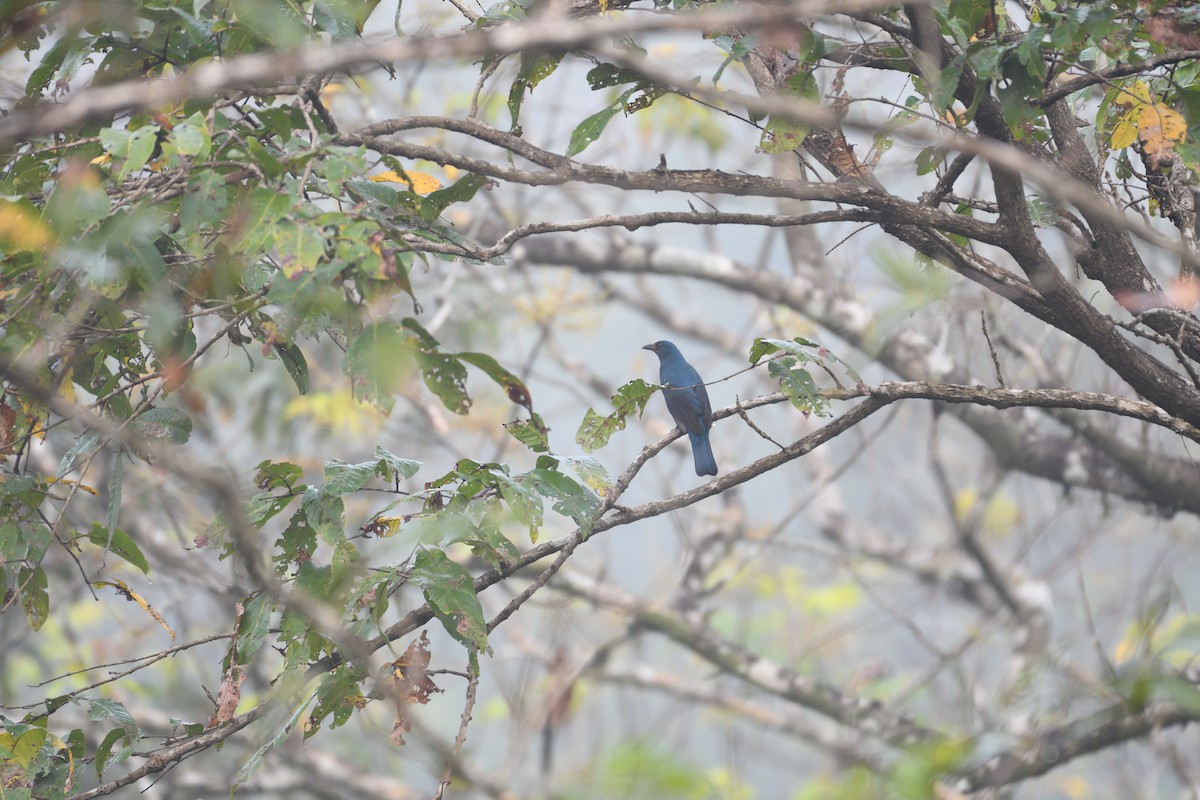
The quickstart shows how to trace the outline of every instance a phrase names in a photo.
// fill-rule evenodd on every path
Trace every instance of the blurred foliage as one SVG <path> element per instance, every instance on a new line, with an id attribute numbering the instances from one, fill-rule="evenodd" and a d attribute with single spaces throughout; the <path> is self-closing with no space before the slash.
<path id="1" fill-rule="evenodd" d="M 117 558 L 153 576 L 153 553 L 119 525 L 125 465 L 175 452 L 192 438 L 205 397 L 190 381 L 197 364 L 217 345 L 269 360 L 307 398 L 288 405 L 287 415 L 309 414 L 356 436 L 368 428 L 346 422 L 355 401 L 388 414 L 400 393 L 422 391 L 456 416 L 471 413 L 471 374 L 496 384 L 521 415 L 507 430 L 535 455 L 533 469 L 462 457 L 445 473 L 415 478 L 423 464 L 377 445 L 367 462 L 326 461 L 320 482 L 303 483 L 304 467 L 283 458 L 262 460 L 241 513 L 218 516 L 194 543 L 227 557 L 257 558 L 260 542 L 271 581 L 336 610 L 349 634 L 374 636 L 398 586 L 413 583 L 478 673 L 478 653 L 489 653 L 487 625 L 465 554 L 492 568 L 508 568 L 546 526 L 546 507 L 587 535 L 603 505 L 610 479 L 595 460 L 557 455 L 526 383 L 488 353 L 447 349 L 421 322 L 414 271 L 438 268 L 441 248 L 474 243 L 447 221 L 448 212 L 471 203 L 490 181 L 479 174 L 453 174 L 449 184 L 396 159 L 337 144 L 318 80 L 302 85 L 242 91 L 91 122 L 45 140 L 18 143 L 0 154 L 0 361 L 7 379 L 0 405 L 0 570 L 5 608 L 19 606 L 35 633 L 52 620 L 58 591 L 42 563 L 55 540 L 73 553 Z M 8 41 L 34 63 L 18 110 L 71 93 L 87 73 L 95 86 L 180 74 L 197 65 L 263 51 L 357 38 L 378 0 L 139 0 L 118 16 L 99 3 L 14 3 L 0 10 Z M 1160 27 L 1141 25 L 1165 5 L 1140 3 L 1032 3 L 1029 26 L 1017 36 L 991 1 L 953 0 L 932 5 L 942 32 L 957 54 L 937 75 L 915 80 L 915 95 L 894 113 L 898 128 L 923 104 L 949 126 L 968 128 L 978 105 L 955 95 L 967 69 L 979 92 L 995 91 L 1017 139 L 1045 142 L 1048 128 L 1040 98 L 1059 76 L 1101 58 L 1132 64 L 1164 51 Z M 19 721 L 0 717 L 0 787 L 14 796 L 63 796 L 88 757 L 99 780 L 132 755 L 149 732 L 118 701 L 82 692 L 50 697 Z M 1200 66 L 1192 60 L 1164 74 L 1122 78 L 1097 86 L 1096 145 L 1120 153 L 1128 177 L 1130 152 L 1146 156 L 1154 169 L 1178 157 L 1190 169 L 1200 167 Z M 222 693 L 232 714 L 241 673 L 268 649 L 281 655 L 280 685 L 304 684 L 316 662 L 346 656 L 324 628 L 278 596 L 258 591 L 243 598 L 225 660 Z M 658 743 L 630 742 L 600 755 L 594 787 L 568 796 L 746 797 L 734 778 L 680 759 Z M 1167 630 L 1156 616 L 1132 626 L 1113 660 L 1131 667 L 1118 686 L 1132 704 L 1163 696 L 1200 709 L 1193 686 L 1156 667 L 1159 660 L 1194 647 L 1194 619 Z M 565 154 L 577 157 L 621 120 L 668 96 L 671 109 L 688 97 L 686 87 L 666 87 L 622 66 L 595 60 L 585 79 L 600 108 L 573 125 Z M 830 415 L 813 373 L 863 382 L 847 364 L 817 343 L 800 337 L 755 339 L 749 364 L 763 361 L 796 410 Z M 870 796 L 885 782 L 894 797 L 924 797 L 971 756 L 968 743 L 946 740 L 913 749 L 886 778 L 853 769 L 839 785 L 821 784 L 822 797 Z M 305 736 L 346 723 L 362 706 L 365 669 L 343 660 L 321 674 L 311 695 L 296 700 L 287 724 L 242 769 L 247 778 L 266 751 L 302 724 Z M 609 416 L 588 410 L 575 439 L 588 453 L 605 445 L 658 389 L 637 379 L 618 390 Z M 946 275 L 891 256 L 881 263 L 901 297 L 889 316 L 896 319 L 947 295 Z M 30 444 L 51 434 L 65 438 L 69 420 L 50 409 L 56 402 L 73 403 L 106 422 L 78 433 L 50 475 L 29 463 Z M 520 134 L 525 99 L 558 68 L 564 54 L 522 55 L 507 95 L 510 128 Z M 806 28 L 787 90 L 805 100 L 822 100 L 813 71 L 836 44 Z M 320 336 L 342 345 L 346 391 L 314 393 L 307 351 Z M 108 464 L 105 515 L 74 528 L 64 513 L 99 464 Z M 782 115 L 764 121 L 757 145 L 765 153 L 787 153 L 803 143 L 810 128 Z M 835 615 L 861 602 L 857 587 L 842 583 L 806 591 L 800 599 L 817 615 Z M 723 32 L 704 41 L 724 54 L 713 85 L 757 46 L 755 38 Z M 993 498 L 983 521 L 989 535 L 1004 536 L 1020 509 Z M 366 543 L 391 536 L 405 540 L 409 554 L 393 562 L 373 562 Z M 500 1 L 475 22 L 482 27 L 525 17 L 525 4 Z M 102 735 L 58 727 L 54 715 L 68 705 L 81 710 Z M 945 153 L 930 147 L 911 164 L 914 176 L 942 170 Z M 687 127 L 715 151 L 722 143 L 691 105 Z M 105 585 L 164 625 L 153 606 L 121 581 Z M 352 495 L 374 505 L 357 531 L 347 520 L 346 499 Z M 174 720 L 178 734 L 196 734 L 204 724 Z M 411 315 L 378 311 L 400 296 Z M 661 0 L 662 11 L 699 5 L 688 0 Z M 875 146 L 887 153 L 892 134 L 881 130 Z M 977 498 L 961 497 L 961 514 L 969 513 Z M 644 54 L 632 36 L 618 46 Z M 876 12 L 900 21 L 895 7 Z"/>

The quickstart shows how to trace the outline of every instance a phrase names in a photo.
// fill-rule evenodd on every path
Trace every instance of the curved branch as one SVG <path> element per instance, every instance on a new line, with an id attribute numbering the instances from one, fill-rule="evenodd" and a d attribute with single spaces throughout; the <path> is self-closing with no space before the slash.
<path id="1" fill-rule="evenodd" d="M 1119 64 L 1067 80 L 1057 82 L 1053 88 L 1044 93 L 1042 97 L 1034 101 L 1035 105 L 1045 108 L 1066 97 L 1090 86 L 1144 73 L 1157 68 L 1200 58 L 1200 51 L 1194 50 L 1167 52 L 1158 56 L 1153 56 L 1139 62 Z"/>
<path id="2" fill-rule="evenodd" d="M 942 211 L 849 181 L 828 183 L 784 180 L 741 173 L 734 174 L 713 170 L 659 170 L 631 171 L 578 162 L 542 149 L 473 121 L 435 118 L 416 118 L 426 123 L 418 127 L 433 126 L 460 129 L 481 140 L 504 148 L 546 169 L 537 171 L 525 170 L 443 149 L 354 131 L 341 134 L 333 139 L 335 145 L 364 146 L 377 152 L 400 157 L 430 161 L 488 177 L 531 186 L 561 185 L 575 182 L 608 186 L 620 189 L 659 192 L 670 191 L 794 199 L 848 204 L 891 214 L 908 224 L 937 229 L 971 238 L 984 243 L 1003 246 L 1006 232 L 996 225 L 973 218 Z M 396 120 L 403 130 L 403 120 Z"/>
<path id="3" fill-rule="evenodd" d="M 952 403 L 967 403 L 998 408 L 1031 407 L 1100 411 L 1136 419 L 1166 428 L 1200 444 L 1200 429 L 1168 414 L 1152 403 L 1112 395 L 1067 389 L 991 389 L 979 386 L 917 382 L 887 383 L 865 388 L 865 394 L 895 400 L 906 398 L 922 398 Z M 856 397 L 859 390 L 850 390 L 847 395 Z M 841 392 L 829 392 L 828 396 L 835 397 Z"/>
<path id="4" fill-rule="evenodd" d="M 203 751 L 226 740 L 235 733 L 261 717 L 275 705 L 271 702 L 263 702 L 246 713 L 232 719 L 225 724 L 166 748 L 149 758 L 140 766 L 123 775 L 119 778 L 86 791 L 69 796 L 66 800 L 88 800 L 110 794 L 145 777 L 162 771 L 171 765 Z"/>
<path id="5" fill-rule="evenodd" d="M 607 215 L 586 219 L 563 222 L 537 222 L 517 227 L 504 234 L 492 246 L 478 247 L 465 242 L 457 243 L 434 242 L 417 236 L 405 236 L 405 242 L 418 252 L 432 252 L 485 262 L 508 253 L 519 241 L 531 236 L 549 233 L 574 232 L 607 227 L 620 227 L 629 231 L 666 224 L 717 225 L 741 225 L 777 228 L 813 225 L 832 222 L 881 222 L 886 216 L 880 212 L 857 209 L 848 209 L 795 215 L 759 214 L 694 211 L 666 211 L 627 215 Z"/>
<path id="6" fill-rule="evenodd" d="M 982 765 L 963 774 L 961 790 L 971 792 L 988 787 L 1005 786 L 1045 774 L 1078 758 L 1145 737 L 1153 731 L 1200 721 L 1194 710 L 1189 710 L 1175 703 L 1162 704 L 1139 712 L 1130 708 L 1127 703 L 1120 703 L 1075 721 L 1047 730 L 1039 731 L 1034 741 L 989 759 Z"/>
<path id="7" fill-rule="evenodd" d="M 617 507 L 617 501 L 645 463 L 682 434 L 676 430 L 644 449 L 618 478 L 608 495 L 589 534 L 585 536 L 579 529 L 529 549 L 511 563 L 481 574 L 474 581 L 475 591 L 479 592 L 502 581 L 520 570 L 569 547 L 575 547 L 598 533 L 695 504 L 806 454 L 822 444 L 844 433 L 887 405 L 889 401 L 881 398 L 869 397 L 819 429 L 777 452 L 686 492 L 631 508 Z M 372 652 L 415 631 L 435 617 L 432 608 L 427 604 L 411 611 L 366 645 Z M 346 661 L 340 652 L 321 659 L 310 668 L 310 674 L 326 672 Z M 780 402 L 784 399 L 780 394 L 741 404 L 743 408 Z M 735 415 L 739 411 L 737 406 L 714 411 L 714 417 L 719 419 Z"/>
<path id="8" fill-rule="evenodd" d="M 569 573 L 559 580 L 559 588 L 602 606 L 617 609 L 631 618 L 635 626 L 662 634 L 704 659 L 721 671 L 775 696 L 816 712 L 855 731 L 898 747 L 908 746 L 937 738 L 936 732 L 886 708 L 881 701 L 844 692 L 833 685 L 798 674 L 793 670 L 754 653 L 717 633 L 712 628 L 674 613 L 648 608 L 613 586 Z"/>
<path id="9" fill-rule="evenodd" d="M 869 348 L 872 312 L 852 298 L 819 285 L 800 274 L 787 276 L 743 267 L 731 259 L 710 253 L 696 254 L 678 248 L 630 243 L 608 244 L 565 237 L 549 237 L 525 241 L 522 255 L 533 265 L 567 266 L 589 274 L 621 273 L 670 275 L 697 279 L 783 305 L 818 322 L 835 335 L 861 349 Z M 1197 476 L 1194 463 L 1143 450 L 1131 455 L 1143 463 L 1141 470 L 1131 470 L 1079 436 L 1060 436 L 1028 422 L 991 413 L 968 405 L 952 408 L 955 415 L 986 441 L 1002 464 L 1011 469 L 1048 479 L 1064 486 L 1080 486 L 1157 506 L 1165 515 L 1181 508 L 1200 515 L 1200 493 L 1196 489 Z M 872 355 L 899 376 L 922 382 L 937 374 L 930 357 L 935 346 L 915 331 L 902 331 Z M 962 383 L 970 382 L 969 375 L 955 374 L 947 377 Z M 1157 476 L 1148 483 L 1142 479 L 1147 473 Z"/>

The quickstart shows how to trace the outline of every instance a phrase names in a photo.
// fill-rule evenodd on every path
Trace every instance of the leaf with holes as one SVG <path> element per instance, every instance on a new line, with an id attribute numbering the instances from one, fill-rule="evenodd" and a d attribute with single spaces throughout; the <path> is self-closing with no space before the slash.
<path id="1" fill-rule="evenodd" d="M 416 554 L 411 575 L 412 581 L 423 590 L 426 599 L 449 634 L 463 644 L 471 645 L 480 651 L 487 651 L 486 623 L 470 572 L 466 568 L 450 559 L 443 551 L 436 549 L 421 549 Z"/>
<path id="2" fill-rule="evenodd" d="M 168 407 L 160 407 L 150 409 L 133 420 L 130 427 L 146 440 L 171 444 L 182 444 L 187 442 L 192 429 L 192 420 L 184 411 Z"/>
<path id="3" fill-rule="evenodd" d="M 628 417 L 635 415 L 641 416 L 651 396 L 657 391 L 658 387 L 650 385 L 641 379 L 636 379 L 620 388 L 612 398 L 614 412 L 604 417 L 589 408 L 576 435 L 576 442 L 587 452 L 592 452 L 605 446 L 613 434 L 625 428 Z"/>
<path id="4" fill-rule="evenodd" d="M 346 353 L 343 364 L 343 370 L 350 379 L 354 397 L 358 400 L 371 403 L 386 413 L 390 412 L 394 404 L 394 396 L 411 373 L 413 365 L 413 354 L 408 336 L 394 323 L 385 321 L 371 324 L 352 342 Z"/>

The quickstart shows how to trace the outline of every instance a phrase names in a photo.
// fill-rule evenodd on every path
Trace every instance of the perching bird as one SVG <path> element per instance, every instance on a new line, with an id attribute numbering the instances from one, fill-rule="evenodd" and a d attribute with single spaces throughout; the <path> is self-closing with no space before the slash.
<path id="1" fill-rule="evenodd" d="M 655 353 L 660 359 L 660 383 L 663 387 L 663 396 L 669 412 L 678 426 L 688 434 L 693 452 L 696 475 L 716 475 L 718 471 L 709 438 L 709 431 L 713 422 L 713 416 L 707 391 L 697 370 L 686 361 L 676 346 L 672 342 L 663 340 L 642 347 Z"/>

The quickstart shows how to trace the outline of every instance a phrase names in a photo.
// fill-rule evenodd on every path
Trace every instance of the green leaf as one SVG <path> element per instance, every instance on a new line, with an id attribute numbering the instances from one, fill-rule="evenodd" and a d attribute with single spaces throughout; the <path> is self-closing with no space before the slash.
<path id="1" fill-rule="evenodd" d="M 32 71 L 26 84 L 26 94 L 36 98 L 52 81 L 65 77 L 69 79 L 85 64 L 93 52 L 97 37 L 64 35 L 47 48 L 38 66 Z M 16 21 L 16 7 L 7 13 Z"/>
<path id="2" fill-rule="evenodd" d="M 395 323 L 385 321 L 371 324 L 351 343 L 343 363 L 343 370 L 351 380 L 352 389 L 355 399 L 373 404 L 388 414 L 394 403 L 394 397 L 412 370 L 413 354 L 408 338 Z"/>
<path id="3" fill-rule="evenodd" d="M 277 568 L 281 573 L 289 569 L 293 563 L 308 564 L 317 547 L 316 533 L 307 520 L 307 514 L 303 507 L 293 513 L 287 527 L 276 540 L 274 544 L 278 551 L 273 560 Z"/>
<path id="4" fill-rule="evenodd" d="M 248 664 L 260 649 L 268 632 L 270 619 L 274 611 L 274 604 L 268 595 L 264 592 L 253 597 L 244 603 L 242 615 L 239 622 L 237 644 L 237 664 L 242 665 Z"/>
<path id="5" fill-rule="evenodd" d="M 915 160 L 916 170 L 916 175 L 925 175 L 935 171 L 944 161 L 945 157 L 945 152 L 940 146 L 934 145 L 926 147 L 919 152 Z"/>
<path id="6" fill-rule="evenodd" d="M 268 242 L 274 240 L 277 223 L 291 210 L 294 200 L 290 195 L 272 189 L 260 188 L 252 191 L 245 199 L 234 218 L 235 222 L 234 229 L 237 233 L 237 250 L 255 255 L 266 247 Z"/>
<path id="7" fill-rule="evenodd" d="M 1008 58 L 1003 62 L 1002 71 L 1008 82 L 997 82 L 995 91 L 1001 102 L 1001 106 L 1007 123 L 1019 140 L 1027 136 L 1026 126 L 1040 119 L 1043 113 L 1041 109 L 1033 105 L 1029 100 L 1040 95 L 1042 88 L 1042 79 L 1036 74 L 1040 69 L 1027 67 L 1020 58 Z M 1037 65 L 1042 66 L 1039 58 Z"/>
<path id="8" fill-rule="evenodd" d="M 149 574 L 149 566 L 148 561 L 133 538 L 125 532 L 117 528 L 108 528 L 96 521 L 87 536 L 88 540 L 108 552 L 113 553 L 145 574 Z"/>
<path id="9" fill-rule="evenodd" d="M 60 479 L 72 471 L 78 463 L 84 461 L 98 450 L 102 443 L 101 437 L 96 432 L 88 430 L 76 442 L 64 455 L 60 461 L 55 477 Z"/>
<path id="10" fill-rule="evenodd" d="M 334 459 L 325 464 L 325 484 L 320 488 L 321 495 L 338 497 L 358 491 L 376 474 L 377 461 L 354 464 L 350 464 Z"/>
<path id="11" fill-rule="evenodd" d="M 278 49 L 288 49 L 302 44 L 310 35 L 311 29 L 301 12 L 298 5 L 287 3 L 262 2 L 262 0 L 233 0 L 230 9 L 236 18 L 238 27 L 253 32 L 254 36 Z"/>
<path id="12" fill-rule="evenodd" d="M 636 71 L 606 63 L 602 63 L 591 69 L 587 74 L 586 78 L 592 91 L 628 83 L 638 83 L 643 81 L 643 76 Z"/>
<path id="13" fill-rule="evenodd" d="M 380 474 L 380 466 L 385 467 L 386 473 L 379 476 L 389 479 L 398 477 L 407 479 L 413 477 L 422 466 L 421 462 L 396 456 L 389 451 L 380 446 L 376 445 L 374 455 L 378 460 L 375 474 Z"/>
<path id="14" fill-rule="evenodd" d="M 203 116 L 198 111 L 175 126 L 170 134 L 170 139 L 179 155 L 194 156 L 201 160 L 206 156 L 211 146 L 211 140 L 208 128 Z"/>
<path id="15" fill-rule="evenodd" d="M 122 495 L 124 460 L 122 450 L 117 450 L 114 454 L 113 462 L 109 484 L 106 519 L 107 529 L 110 533 L 116 529 L 118 521 Z M 148 572 L 146 567 L 142 572 Z"/>
<path id="16" fill-rule="evenodd" d="M 136 418 L 131 423 L 131 428 L 146 440 L 175 444 L 186 444 L 192 429 L 192 421 L 186 413 L 178 409 L 166 407 L 159 407 L 150 409 Z"/>
<path id="17" fill-rule="evenodd" d="M 33 726 L 19 735 L 11 748 L 11 759 L 24 769 L 28 769 L 48 737 L 48 731 L 44 728 Z"/>
<path id="18" fill-rule="evenodd" d="M 937 78 L 935 89 L 930 99 L 934 109 L 940 112 L 946 110 L 954 101 L 959 81 L 966 63 L 967 57 L 966 53 L 959 53 L 947 66 L 943 68 Z"/>
<path id="19" fill-rule="evenodd" d="M 308 365 L 302 351 L 293 343 L 275 345 L 275 351 L 296 385 L 300 395 L 307 394 L 310 386 Z"/>
<path id="20" fill-rule="evenodd" d="M 331 34 L 333 39 L 351 39 L 361 34 L 366 21 L 380 1 L 378 0 L 315 0 L 313 7 L 313 17 L 317 27 Z"/>
<path id="21" fill-rule="evenodd" d="M 425 384 L 442 402 L 446 408 L 457 414 L 463 415 L 467 414 L 472 402 L 466 390 L 467 370 L 457 358 L 440 353 L 426 351 L 417 353 L 417 359 Z"/>
<path id="22" fill-rule="evenodd" d="M 511 119 L 511 130 L 516 131 L 519 127 L 519 115 L 525 94 L 532 91 L 540 82 L 554 72 L 562 59 L 564 53 L 556 53 L 540 55 L 534 55 L 528 52 L 522 52 L 520 70 L 509 91 L 508 103 Z"/>
<path id="23" fill-rule="evenodd" d="M 567 463 L 576 473 L 590 490 L 600 496 L 604 496 L 613 483 L 604 467 L 595 459 L 588 457 L 559 457 L 560 463 Z"/>
<path id="24" fill-rule="evenodd" d="M 544 512 L 544 506 L 542 497 L 520 481 L 511 479 L 507 476 L 498 475 L 499 479 L 498 486 L 501 496 L 517 520 L 528 527 L 531 542 L 536 543 L 543 522 Z"/>
<path id="25" fill-rule="evenodd" d="M 1160 678 L 1158 688 L 1161 693 L 1184 709 L 1196 719 L 1200 719 L 1200 688 L 1183 678 L 1171 676 Z"/>
<path id="26" fill-rule="evenodd" d="M 811 129 L 810 125 L 800 121 L 771 114 L 760 137 L 759 150 L 768 154 L 791 152 L 801 145 Z M 810 71 L 801 70 L 786 81 L 789 94 L 817 103 L 820 98 L 819 87 L 814 76 Z"/>
<path id="27" fill-rule="evenodd" d="M 98 747 L 95 757 L 96 772 L 98 779 L 102 780 L 104 768 L 108 765 L 111 759 L 114 764 L 123 760 L 131 753 L 132 747 L 124 730 L 120 728 L 114 728 L 108 732 Z M 116 757 L 112 757 L 112 749 L 119 742 L 125 742 L 123 749 L 119 751 Z M 124 753 L 127 749 L 130 753 Z"/>
<path id="28" fill-rule="evenodd" d="M 406 317 L 401 322 L 402 326 L 413 333 L 418 340 L 421 347 L 427 350 L 436 350 L 440 347 L 437 339 L 415 319 L 411 317 Z"/>
<path id="29" fill-rule="evenodd" d="M 322 232 L 310 224 L 298 223 L 274 227 L 273 231 L 275 246 L 282 272 L 287 278 L 293 278 L 304 272 L 312 272 L 325 252 L 326 242 Z"/>
<path id="30" fill-rule="evenodd" d="M 49 604 L 47 576 L 40 566 L 35 568 L 25 567 L 19 570 L 17 577 L 17 588 L 21 597 L 21 602 L 31 629 L 35 631 L 40 630 L 48 617 Z"/>
<path id="31" fill-rule="evenodd" d="M 433 192 L 426 196 L 420 208 L 420 215 L 427 222 L 431 222 L 451 204 L 469 201 L 477 192 L 481 188 L 489 184 L 489 179 L 479 175 L 469 174 L 448 187 Z"/>
<path id="32" fill-rule="evenodd" d="M 315 695 L 317 702 L 308 720 L 304 735 L 305 740 L 320 730 L 320 722 L 332 714 L 333 718 L 330 728 L 335 728 L 345 723 L 353 713 L 355 706 L 351 699 L 360 695 L 358 686 L 363 677 L 361 672 L 349 666 L 343 666 L 323 675 Z"/>
<path id="33" fill-rule="evenodd" d="M 471 529 L 451 539 L 452 543 L 464 543 L 471 547 L 472 554 L 487 561 L 495 568 L 511 563 L 520 556 L 520 552 L 516 547 L 501 531 L 497 521 L 500 515 L 500 504 L 494 497 L 487 502 L 486 508 L 481 518 Z"/>
<path id="34" fill-rule="evenodd" d="M 160 130 L 157 126 L 147 125 L 133 131 L 122 129 L 101 129 L 100 134 L 101 144 L 108 153 L 121 162 L 121 167 L 117 175 L 117 180 L 123 180 L 144 166 L 152 153 Z"/>
<path id="35" fill-rule="evenodd" d="M 782 390 L 797 407 L 805 413 L 815 413 L 821 416 L 828 415 L 828 403 L 821 395 L 809 372 L 796 365 L 815 361 L 820 362 L 831 361 L 841 366 L 857 385 L 863 385 L 862 379 L 850 365 L 815 342 L 799 337 L 789 340 L 762 338 L 756 339 L 751 348 L 749 358 L 751 364 L 757 364 L 764 356 L 780 352 L 788 353 L 785 357 L 771 361 L 768 365 L 768 374 L 780 380 Z"/>
<path id="36" fill-rule="evenodd" d="M 554 511 L 573 520 L 585 536 L 589 533 L 594 522 L 594 516 L 600 507 L 601 502 L 598 496 L 566 475 L 548 468 L 540 467 L 525 475 L 536 492 L 552 501 L 552 507 Z"/>
<path id="37" fill-rule="evenodd" d="M 571 135 L 566 153 L 566 157 L 573 157 L 584 150 L 599 137 L 613 117 L 624 110 L 626 101 L 639 89 L 635 87 L 624 91 L 617 100 L 602 110 L 588 117 L 576 126 Z"/>
<path id="38" fill-rule="evenodd" d="M 829 416 L 828 403 L 821 396 L 810 373 L 805 369 L 796 367 L 797 358 L 790 356 L 768 362 L 768 373 L 779 380 L 781 389 L 788 397 L 794 406 L 806 414 L 814 413 L 820 416 Z"/>
<path id="39" fill-rule="evenodd" d="M 455 355 L 459 360 L 470 364 L 478 368 L 486 374 L 504 390 L 511 401 L 526 408 L 532 412 L 532 401 L 530 393 L 525 383 L 515 375 L 503 367 L 491 356 L 486 354 L 473 352 L 463 352 Z"/>
<path id="40" fill-rule="evenodd" d="M 529 420 L 518 420 L 503 424 L 509 434 L 527 446 L 531 451 L 540 453 L 549 452 L 548 429 L 540 415 L 533 413 Z"/>
<path id="41" fill-rule="evenodd" d="M 771 115 L 763 129 L 758 146 L 759 150 L 767 154 L 777 154 L 793 151 L 801 145 L 811 129 L 811 125 L 789 119 L 785 117 L 781 118 Z"/>
<path id="42" fill-rule="evenodd" d="M 86 698 L 89 705 L 87 716 L 89 720 L 99 722 L 110 719 L 120 726 L 128 736 L 135 737 L 139 735 L 139 731 L 135 721 L 123 704 L 114 700 L 103 698 Z"/>
<path id="43" fill-rule="evenodd" d="M 246 513 L 248 522 L 253 526 L 259 528 L 287 507 L 299 494 L 289 493 L 277 496 L 269 493 L 255 495 L 246 502 Z M 303 491 L 305 487 L 300 486 L 297 491 Z"/>
<path id="44" fill-rule="evenodd" d="M 266 491 L 277 488 L 291 489 L 303 477 L 303 470 L 300 466 L 286 462 L 272 462 L 268 460 L 264 460 L 257 465 L 254 483 L 257 488 Z"/>
<path id="45" fill-rule="evenodd" d="M 466 568 L 450 559 L 443 551 L 435 549 L 420 549 L 415 556 L 411 579 L 423 590 L 426 600 L 450 635 L 464 644 L 473 646 L 480 651 L 487 651 L 486 625 L 471 575 Z"/>
<path id="46" fill-rule="evenodd" d="M 334 544 L 345 539 L 343 516 L 344 512 L 344 504 L 340 496 L 309 488 L 305 493 L 302 502 L 302 509 L 308 523 L 324 542 Z"/>
<path id="47" fill-rule="evenodd" d="M 636 379 L 620 388 L 612 398 L 614 412 L 607 416 L 601 416 L 589 408 L 576 435 L 576 441 L 585 451 L 590 453 L 605 446 L 613 434 L 625 428 L 628 417 L 634 415 L 641 416 L 650 398 L 659 387 L 647 384 L 643 379 Z"/>

